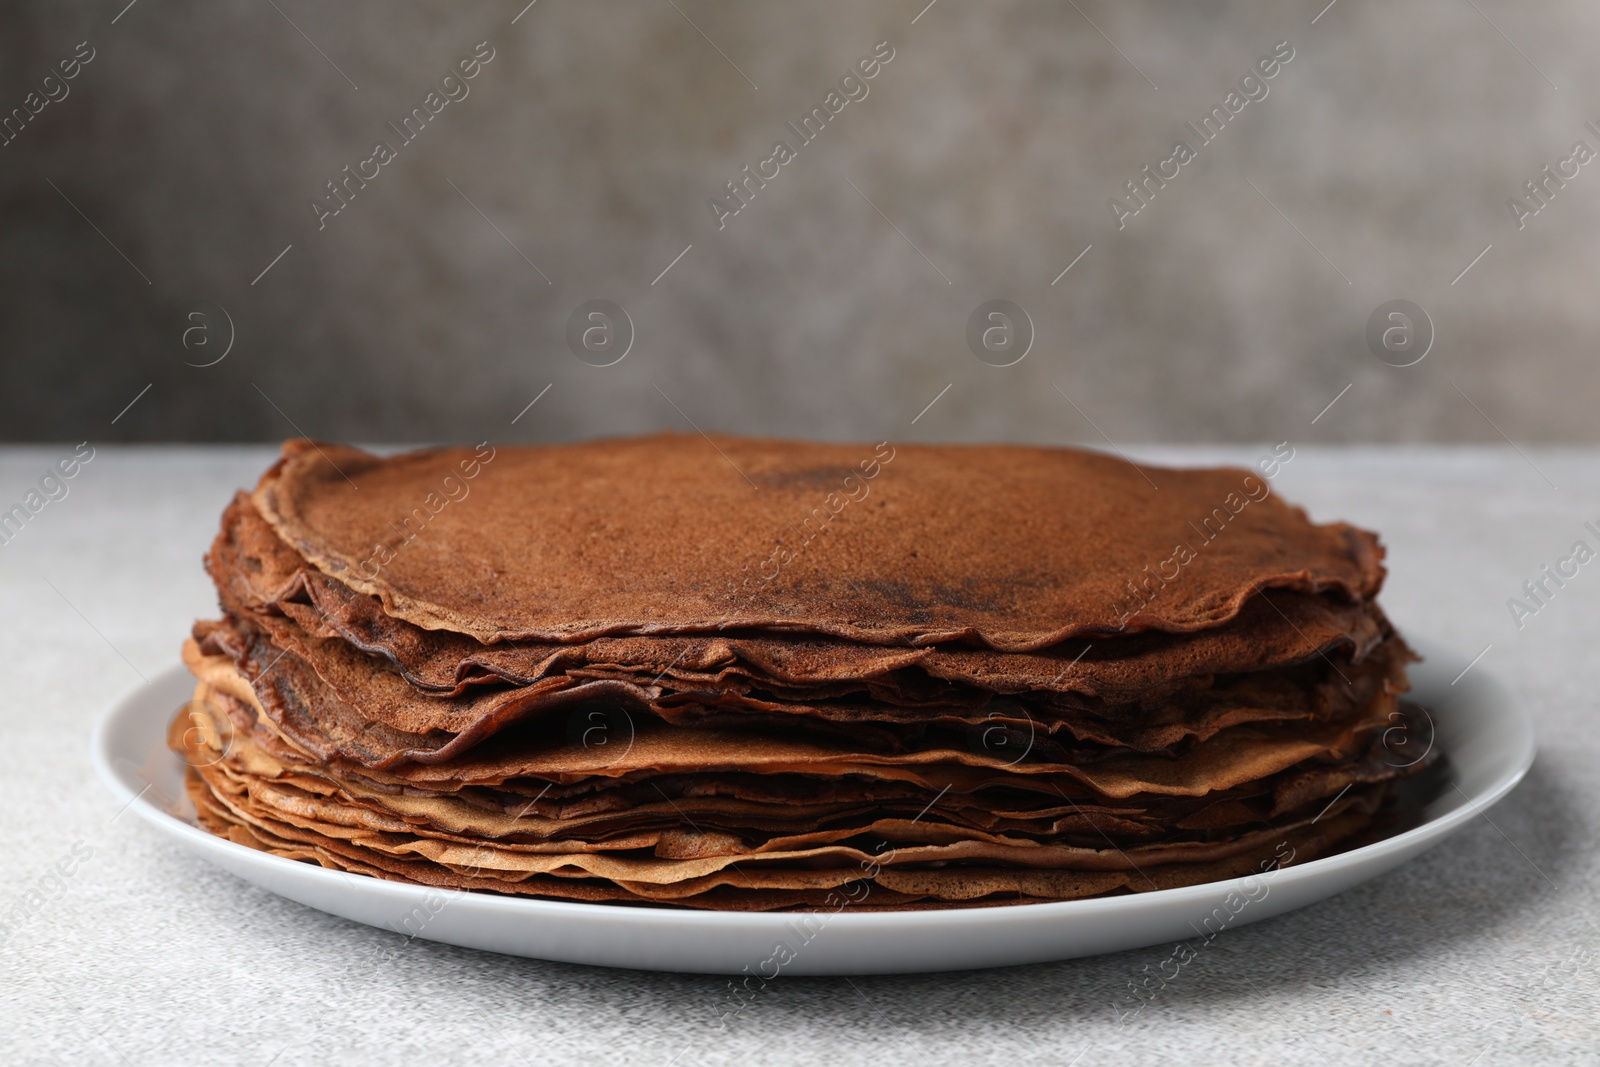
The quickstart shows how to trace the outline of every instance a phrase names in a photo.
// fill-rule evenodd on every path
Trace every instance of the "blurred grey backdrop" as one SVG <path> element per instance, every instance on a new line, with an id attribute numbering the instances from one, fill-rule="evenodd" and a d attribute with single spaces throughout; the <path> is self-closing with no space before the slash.
<path id="1" fill-rule="evenodd" d="M 293 0 L 22 0 L 0 12 L 0 437 L 16 440 L 261 440 L 296 433 L 355 440 L 547 440 L 672 428 L 822 437 L 1118 442 L 1258 439 L 1594 441 L 1600 169 L 1573 156 L 1576 142 L 1600 151 L 1599 4 L 1465 0 L 1258 2 L 719 3 L 708 0 L 502 0 L 456 4 Z M 968 317 L 991 298 L 1025 308 L 1035 337 L 1024 359 L 1002 368 L 968 350 Z M 575 308 L 601 298 L 624 308 L 635 337 L 620 363 L 577 359 L 566 338 Z M 1365 333 L 1375 309 L 1398 298 L 1422 307 L 1435 335 L 1421 362 L 1376 358 Z M 1170 156 L 1181 138 L 1195 153 L 1120 229 L 1109 200 Z M 732 217 L 708 206 L 745 167 L 774 176 Z M 345 167 L 376 177 L 349 183 L 341 211 L 318 219 Z M 893 56 L 868 81 L 839 83 L 873 49 Z M 830 119 L 810 144 L 789 127 L 819 106 Z M 1276 48 L 1293 56 L 1264 81 L 1239 82 Z M 1191 129 L 1217 106 L 1228 123 L 1208 144 Z M 417 107 L 429 121 L 409 142 L 398 127 Z M 441 82 L 464 59 L 475 78 Z M 766 164 L 782 140 L 795 157 Z M 381 140 L 394 158 L 368 164 Z"/>

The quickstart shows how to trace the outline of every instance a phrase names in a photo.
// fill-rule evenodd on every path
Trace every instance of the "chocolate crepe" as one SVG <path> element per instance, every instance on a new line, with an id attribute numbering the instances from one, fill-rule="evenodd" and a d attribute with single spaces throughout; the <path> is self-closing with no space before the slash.
<path id="1" fill-rule="evenodd" d="M 441 450 L 384 458 L 334 446 L 292 441 L 253 494 L 235 497 L 207 560 L 224 616 L 197 624 L 184 656 L 198 680 L 195 701 L 175 720 L 171 743 L 191 762 L 190 789 L 203 825 L 242 844 L 352 872 L 446 887 L 619 903 L 749 909 L 970 906 L 1142 891 L 1203 881 L 1333 850 L 1369 825 L 1398 778 L 1426 766 L 1431 753 L 1406 749 L 1416 724 L 1401 700 L 1410 653 L 1373 601 L 1383 578 L 1377 539 L 1345 525 L 1316 526 L 1245 471 L 1154 471 L 1071 449 L 869 447 L 717 439 L 726 464 L 697 439 L 668 437 L 549 448 Z M 781 517 L 820 495 L 823 510 L 797 525 Z"/>
<path id="2" fill-rule="evenodd" d="M 292 441 L 253 495 L 261 514 L 310 564 L 354 589 L 377 596 L 391 616 L 492 642 L 510 639 L 579 640 L 611 634 L 715 632 L 737 628 L 830 634 L 870 643 L 921 645 L 968 639 L 1004 651 L 1033 651 L 1084 634 L 1139 631 L 1192 632 L 1229 620 L 1258 590 L 1335 591 L 1350 601 L 1375 596 L 1383 576 L 1376 537 L 1344 524 L 1316 525 L 1251 473 L 1229 469 L 1152 472 L 1157 485 L 1124 460 L 1079 450 L 1004 446 L 850 446 L 713 437 L 722 464 L 698 436 L 670 435 L 536 448 L 442 449 L 384 458 L 337 446 Z M 1183 543 L 1193 555 L 1153 601 L 1127 613 L 1122 604 Z M 468 490 L 457 504 L 437 496 L 450 482 Z"/>

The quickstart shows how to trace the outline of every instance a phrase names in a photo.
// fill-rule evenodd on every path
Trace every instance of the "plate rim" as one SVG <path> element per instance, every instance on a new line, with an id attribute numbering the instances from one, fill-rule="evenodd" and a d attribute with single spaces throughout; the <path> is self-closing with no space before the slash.
<path id="1" fill-rule="evenodd" d="M 553 900 L 449 889 L 355 875 L 267 853 L 221 838 L 160 808 L 145 797 L 154 783 L 136 791 L 113 762 L 112 735 L 123 719 L 136 713 L 147 691 L 192 676 L 180 662 L 150 676 L 147 682 L 124 693 L 97 720 L 90 740 L 90 758 L 98 777 L 119 802 L 152 826 L 189 843 L 207 860 L 222 856 L 268 871 L 276 870 L 316 885 L 349 887 L 349 879 L 361 877 L 360 890 L 399 903 L 420 905 L 444 892 L 453 904 L 498 917 L 602 919 L 620 925 L 661 926 L 781 933 L 795 922 L 796 912 L 717 911 L 636 904 L 624 905 Z M 1498 774 L 1475 795 L 1459 789 L 1465 803 L 1405 831 L 1347 851 L 1274 869 L 1273 882 L 1290 887 L 1359 867 L 1385 852 L 1426 850 L 1499 801 L 1523 780 L 1538 755 L 1532 717 L 1491 672 L 1479 670 L 1461 693 L 1486 692 L 1516 732 L 1517 746 Z M 1239 888 L 1251 875 L 1187 886 L 1097 898 L 971 908 L 931 908 L 912 911 L 854 911 L 848 907 L 828 913 L 828 927 L 882 930 L 952 927 L 981 929 L 1073 919 L 1087 920 L 1135 907 L 1181 906 L 1210 899 Z M 1457 658 L 1448 650 L 1426 639 L 1406 638 L 1431 663 Z M 1412 668 L 1413 691 L 1420 672 Z M 259 886 L 280 897 L 279 890 Z"/>

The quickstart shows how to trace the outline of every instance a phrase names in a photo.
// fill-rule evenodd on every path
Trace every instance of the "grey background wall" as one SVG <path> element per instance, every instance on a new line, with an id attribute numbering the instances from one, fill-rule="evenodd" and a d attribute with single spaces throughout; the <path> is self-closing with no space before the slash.
<path id="1" fill-rule="evenodd" d="M 0 6 L 0 112 L 29 111 L 0 150 L 0 438 L 81 440 L 271 439 L 297 432 L 351 440 L 558 439 L 674 427 L 809 436 L 1116 442 L 1249 439 L 1594 441 L 1600 249 L 1600 165 L 1583 165 L 1521 229 L 1506 201 L 1581 141 L 1600 151 L 1597 4 L 1443 0 L 1234 3 L 921 1 L 733 4 L 683 0 L 452 3 L 154 0 L 33 3 Z M 1398 369 L 1373 356 L 1363 333 L 1376 307 L 1399 297 L 1425 309 L 1436 337 L 1422 362 Z M 569 315 L 593 298 L 625 307 L 636 336 L 624 360 L 602 368 L 575 358 L 564 337 Z M 967 349 L 967 318 L 992 297 L 1026 308 L 1036 339 L 1021 363 L 991 367 Z M 810 145 L 788 130 L 883 40 L 894 56 Z M 1188 133 L 1281 40 L 1294 55 L 1209 145 Z M 1182 137 L 1197 153 L 1120 231 L 1107 202 Z M 721 229 L 706 201 L 781 140 L 797 155 Z M 482 41 L 495 57 L 407 144 L 391 129 Z M 312 200 L 387 139 L 396 156 L 321 228 Z M 95 56 L 34 116 L 42 79 L 86 41 Z"/>

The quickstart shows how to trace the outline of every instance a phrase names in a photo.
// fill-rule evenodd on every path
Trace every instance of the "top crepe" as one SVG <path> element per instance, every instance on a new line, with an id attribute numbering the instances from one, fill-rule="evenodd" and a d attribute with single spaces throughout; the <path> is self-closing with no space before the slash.
<path id="1" fill-rule="evenodd" d="M 1076 636 L 1138 631 L 1193 632 L 1227 622 L 1259 590 L 1272 588 L 1369 600 L 1382 583 L 1381 549 L 1372 534 L 1344 524 L 1313 525 L 1302 510 L 1280 502 L 1261 477 L 1240 469 L 1166 470 L 1078 450 L 1008 446 L 864 446 L 666 435 L 555 446 L 433 450 L 386 458 L 343 447 L 291 440 L 252 498 L 264 518 L 312 565 L 356 590 L 378 596 L 389 614 L 425 628 L 456 631 L 490 643 L 507 640 L 587 641 L 604 635 L 698 633 L 737 629 L 819 633 L 871 644 L 979 643 L 1006 651 L 1035 651 Z"/>

